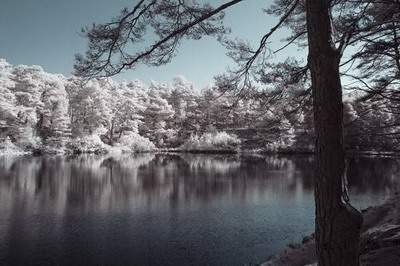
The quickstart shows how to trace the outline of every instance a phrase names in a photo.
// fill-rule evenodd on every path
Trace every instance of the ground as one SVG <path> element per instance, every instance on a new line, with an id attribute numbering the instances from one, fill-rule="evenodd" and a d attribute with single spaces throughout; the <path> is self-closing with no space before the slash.
<path id="1" fill-rule="evenodd" d="M 396 193 L 383 204 L 378 206 L 372 207 L 362 211 L 364 219 L 361 236 L 360 249 L 360 265 L 365 266 L 387 266 L 400 265 L 400 194 Z M 315 243 L 313 236 L 305 237 L 302 244 L 288 248 L 281 253 L 273 257 L 268 261 L 262 264 L 262 266 L 279 266 L 288 265 L 293 266 L 316 265 Z"/>

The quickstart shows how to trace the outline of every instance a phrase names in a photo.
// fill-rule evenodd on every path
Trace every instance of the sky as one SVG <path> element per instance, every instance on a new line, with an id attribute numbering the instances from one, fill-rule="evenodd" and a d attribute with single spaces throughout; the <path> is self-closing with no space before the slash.
<path id="1" fill-rule="evenodd" d="M 61 73 L 69 77 L 73 71 L 74 57 L 75 53 L 85 53 L 87 41 L 80 33 L 81 28 L 94 22 L 99 23 L 108 21 L 112 17 L 118 14 L 122 8 L 132 6 L 137 0 L 0 0 L 0 58 L 5 58 L 10 64 L 40 65 L 49 73 Z M 118 80 L 130 80 L 139 79 L 147 83 L 152 80 L 161 81 L 170 81 L 174 77 L 180 75 L 193 82 L 195 86 L 201 88 L 211 83 L 214 75 L 223 73 L 228 66 L 232 66 L 234 62 L 226 55 L 226 51 L 214 38 L 204 38 L 196 41 L 192 40 L 184 41 L 179 50 L 178 54 L 169 64 L 159 67 L 152 67 L 140 66 L 133 70 L 129 70 L 115 77 Z M 225 25 L 232 29 L 231 37 L 245 39 L 251 43 L 258 44 L 261 36 L 269 30 L 277 19 L 266 15 L 261 8 L 267 8 L 271 0 L 245 0 L 226 11 Z M 277 60 L 297 54 L 296 48 L 288 48 L 273 60 Z M 226 1 L 218 0 L 208 1 L 216 6 Z M 272 41 L 284 38 L 284 33 L 278 33 Z"/>

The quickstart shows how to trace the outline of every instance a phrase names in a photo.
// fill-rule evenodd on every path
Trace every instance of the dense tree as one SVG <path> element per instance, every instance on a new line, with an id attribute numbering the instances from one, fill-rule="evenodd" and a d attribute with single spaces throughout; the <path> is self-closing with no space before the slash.
<path id="1" fill-rule="evenodd" d="M 42 111 L 43 105 L 41 98 L 44 88 L 46 79 L 45 74 L 42 68 L 38 66 L 30 66 L 30 67 L 21 65 L 14 68 L 13 71 L 13 80 L 16 85 L 12 88 L 16 101 L 16 105 L 18 109 L 18 127 L 15 128 L 14 135 L 21 144 L 25 146 L 34 146 L 36 141 L 32 141 L 37 134 L 35 131 L 35 126 L 39 119 L 39 115 Z"/>
<path id="2" fill-rule="evenodd" d="M 15 68 L 4 61 L 3 68 L 0 73 L 2 78 L 2 127 L 0 138 L 8 136 L 16 143 L 22 143 L 28 139 L 31 144 L 51 145 L 62 148 L 64 141 L 93 134 L 98 135 L 105 144 L 118 145 L 122 136 L 133 133 L 145 135 L 153 140 L 157 139 L 157 134 L 162 140 L 162 147 L 179 147 L 194 134 L 200 136 L 206 133 L 227 132 L 239 136 L 242 149 L 256 149 L 274 152 L 291 151 L 311 151 L 314 140 L 312 109 L 309 93 L 293 88 L 289 90 L 279 91 L 280 79 L 275 72 L 275 81 L 269 84 L 277 91 L 278 98 L 274 99 L 269 96 L 255 92 L 239 99 L 230 91 L 223 92 L 216 87 L 208 87 L 202 90 L 193 87 L 193 84 L 182 77 L 177 77 L 169 84 L 160 84 L 155 82 L 148 87 L 138 80 L 130 82 L 116 82 L 110 79 L 95 82 L 98 86 L 94 94 L 92 83 L 87 83 L 75 77 L 67 79 L 61 75 L 56 75 L 42 72 L 33 79 L 39 84 L 40 98 L 35 113 L 35 119 L 27 124 L 24 113 L 26 107 L 17 104 L 15 84 L 20 83 L 13 74 Z M 363 92 L 346 100 L 344 106 L 345 149 L 353 151 L 374 151 L 378 152 L 395 150 L 399 141 L 399 114 L 396 110 L 396 101 Z M 155 116 L 155 109 L 161 110 L 167 106 L 168 116 Z M 161 132 L 149 129 L 156 125 L 156 119 L 163 126 Z M 91 117 L 97 117 L 91 126 L 84 125 L 84 119 L 88 123 Z M 101 97 L 95 109 L 93 100 L 87 101 L 89 96 L 93 99 Z M 158 100 L 158 105 L 154 98 L 153 88 Z M 18 132 L 26 132 L 20 136 Z M 24 73 L 31 75 L 29 70 Z M 18 77 L 25 79 L 22 74 Z"/>
<path id="3" fill-rule="evenodd" d="M 76 136 L 88 134 L 92 134 L 97 130 L 104 130 L 109 122 L 111 115 L 111 110 L 108 103 L 109 97 L 109 89 L 102 89 L 101 84 L 105 86 L 105 82 L 100 83 L 98 80 L 93 80 L 84 85 L 78 80 L 72 79 L 70 85 L 67 85 L 67 91 L 69 95 L 70 103 L 69 107 L 71 116 L 72 134 Z"/>
<path id="4" fill-rule="evenodd" d="M 39 119 L 36 125 L 36 130 L 43 141 L 49 143 L 49 142 L 58 143 L 62 146 L 67 140 L 70 135 L 70 119 L 68 113 L 68 98 L 65 90 L 63 77 L 54 77 L 45 84 L 41 98 L 43 106 L 39 114 Z"/>
<path id="5" fill-rule="evenodd" d="M 174 111 L 172 107 L 168 102 L 166 98 L 161 96 L 169 96 L 169 91 L 168 87 L 163 84 L 159 84 L 153 83 L 150 88 L 148 95 L 148 102 L 146 108 L 144 112 L 144 122 L 141 128 L 141 132 L 158 146 L 162 147 L 167 142 L 173 138 L 175 133 L 174 130 L 167 128 L 168 123 L 174 115 Z"/>
<path id="6" fill-rule="evenodd" d="M 191 131 L 190 127 L 189 116 L 191 112 L 195 111 L 194 105 L 196 100 L 197 94 L 192 83 L 188 81 L 183 77 L 177 77 L 173 79 L 171 93 L 168 98 L 168 101 L 172 106 L 174 113 L 171 123 L 172 128 L 178 129 L 176 137 L 177 141 L 187 138 Z"/>
<path id="7" fill-rule="evenodd" d="M 11 130 L 16 121 L 18 113 L 18 110 L 16 106 L 16 100 L 15 95 L 12 90 L 15 85 L 12 79 L 12 66 L 5 61 L 4 59 L 0 59 L 0 131 L 1 135 L 2 135 Z"/>
<path id="8" fill-rule="evenodd" d="M 254 96 L 237 100 L 233 93 L 220 91 L 217 87 L 208 87 L 203 90 L 195 89 L 193 84 L 182 77 L 174 78 L 170 84 L 154 82 L 147 87 L 138 80 L 130 82 L 116 82 L 109 78 L 86 82 L 78 77 L 66 78 L 62 75 L 48 74 L 38 67 L 22 66 L 12 66 L 3 60 L 1 72 L 2 107 L 2 129 L 1 138 L 8 136 L 16 143 L 29 144 L 31 148 L 39 148 L 39 144 L 53 146 L 52 150 L 61 149 L 67 141 L 96 134 L 105 144 L 114 145 L 119 143 L 122 136 L 140 133 L 152 140 L 160 147 L 179 147 L 194 134 L 199 136 L 211 132 L 213 137 L 219 131 L 226 131 L 230 133 L 240 135 L 244 149 L 251 147 L 249 143 L 256 142 L 253 147 L 264 148 L 269 144 L 274 146 L 276 151 L 282 148 L 294 148 L 296 144 L 289 146 L 280 140 L 292 138 L 289 133 L 294 127 L 294 122 L 298 123 L 298 119 L 294 118 L 282 111 L 284 104 L 277 102 L 269 107 L 273 112 L 264 110 L 265 101 Z M 250 131 L 254 132 L 256 141 L 247 138 Z M 33 118 L 27 119 L 28 113 Z"/>
<path id="9" fill-rule="evenodd" d="M 146 108 L 143 99 L 139 96 L 139 92 L 142 88 L 143 84 L 139 83 L 135 83 L 123 83 L 110 88 L 110 96 L 109 102 L 112 114 L 108 123 L 107 137 L 109 145 L 113 145 L 114 141 L 118 141 L 121 136 L 126 132 L 133 132 L 138 133 L 139 127 L 142 123 L 142 114 Z"/>

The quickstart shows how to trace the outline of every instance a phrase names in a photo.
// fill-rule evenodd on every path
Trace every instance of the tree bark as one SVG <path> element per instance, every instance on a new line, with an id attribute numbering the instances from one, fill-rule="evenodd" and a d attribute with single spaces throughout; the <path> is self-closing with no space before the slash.
<path id="1" fill-rule="evenodd" d="M 346 266 L 359 265 L 358 252 L 359 239 L 362 217 L 360 213 L 350 205 L 344 196 L 345 180 L 345 163 L 343 143 L 343 109 L 341 84 L 339 72 L 340 55 L 333 42 L 330 13 L 330 0 L 307 0 L 306 4 L 309 52 L 309 64 L 311 71 L 314 115 L 316 139 L 315 197 L 316 211 L 316 242 L 318 258 L 318 265 L 322 266 L 331 265 L 341 265 Z"/>

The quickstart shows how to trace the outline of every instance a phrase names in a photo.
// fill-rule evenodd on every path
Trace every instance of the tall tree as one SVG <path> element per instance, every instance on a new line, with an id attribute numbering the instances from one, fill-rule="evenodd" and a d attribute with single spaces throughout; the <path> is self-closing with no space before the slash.
<path id="1" fill-rule="evenodd" d="M 258 46 L 254 48 L 242 41 L 230 41 L 223 37 L 226 31 L 222 24 L 224 10 L 243 1 L 239 0 L 230 1 L 215 8 L 208 4 L 201 5 L 195 1 L 149 1 L 141 0 L 130 10 L 124 9 L 120 15 L 107 24 L 95 25 L 85 31 L 89 40 L 89 49 L 85 56 L 77 56 L 76 73 L 85 77 L 114 75 L 125 69 L 132 69 L 138 64 L 158 65 L 168 63 L 176 53 L 177 48 L 184 37 L 198 39 L 205 35 L 216 36 L 225 44 L 238 67 L 215 79 L 220 90 L 236 89 L 240 98 L 252 91 L 260 92 L 258 85 L 267 77 L 272 77 L 264 74 L 271 64 L 266 60 L 271 51 L 267 46 L 272 35 L 283 27 L 289 27 L 292 33 L 287 39 L 287 43 L 279 51 L 294 43 L 308 46 L 308 58 L 306 66 L 300 66 L 289 62 L 278 68 L 283 70 L 272 75 L 273 80 L 284 80 L 284 86 L 277 91 L 264 90 L 267 101 L 281 99 L 285 88 L 292 88 L 297 85 L 302 86 L 305 90 L 299 94 L 306 103 L 308 91 L 312 91 L 313 106 L 316 141 L 316 164 L 315 187 L 317 249 L 319 265 L 358 265 L 358 248 L 359 232 L 362 221 L 361 215 L 349 204 L 346 189 L 346 180 L 343 141 L 343 113 L 341 75 L 341 67 L 347 67 L 353 61 L 363 57 L 364 53 L 353 53 L 346 62 L 341 62 L 346 47 L 363 45 L 369 37 L 380 36 L 382 29 L 386 30 L 387 20 L 373 14 L 373 8 L 378 6 L 368 0 L 275 0 L 266 13 L 279 16 L 278 22 L 261 39 Z M 158 38 L 153 44 L 133 54 L 127 51 L 144 37 L 148 28 L 152 28 Z M 397 28 L 391 34 L 394 43 L 391 55 L 395 55 L 398 49 Z M 388 0 L 379 2 L 380 10 L 385 10 L 386 5 L 395 5 L 399 1 Z M 391 16 L 392 28 L 398 24 L 398 12 Z M 299 101 L 294 109 L 285 111 L 294 112 L 298 108 Z M 371 15 L 377 23 L 371 23 Z"/>
<path id="2" fill-rule="evenodd" d="M 343 115 L 342 92 L 339 70 L 340 52 L 335 46 L 332 37 L 330 10 L 331 0 L 307 0 L 306 4 L 307 12 L 307 22 L 309 57 L 309 64 L 311 69 L 314 119 L 316 138 L 316 158 L 315 191 L 316 215 L 316 243 L 320 265 L 358 265 L 358 253 L 359 237 L 362 221 L 361 215 L 348 202 L 348 198 L 344 198 L 345 176 L 345 166 L 343 142 Z"/>

